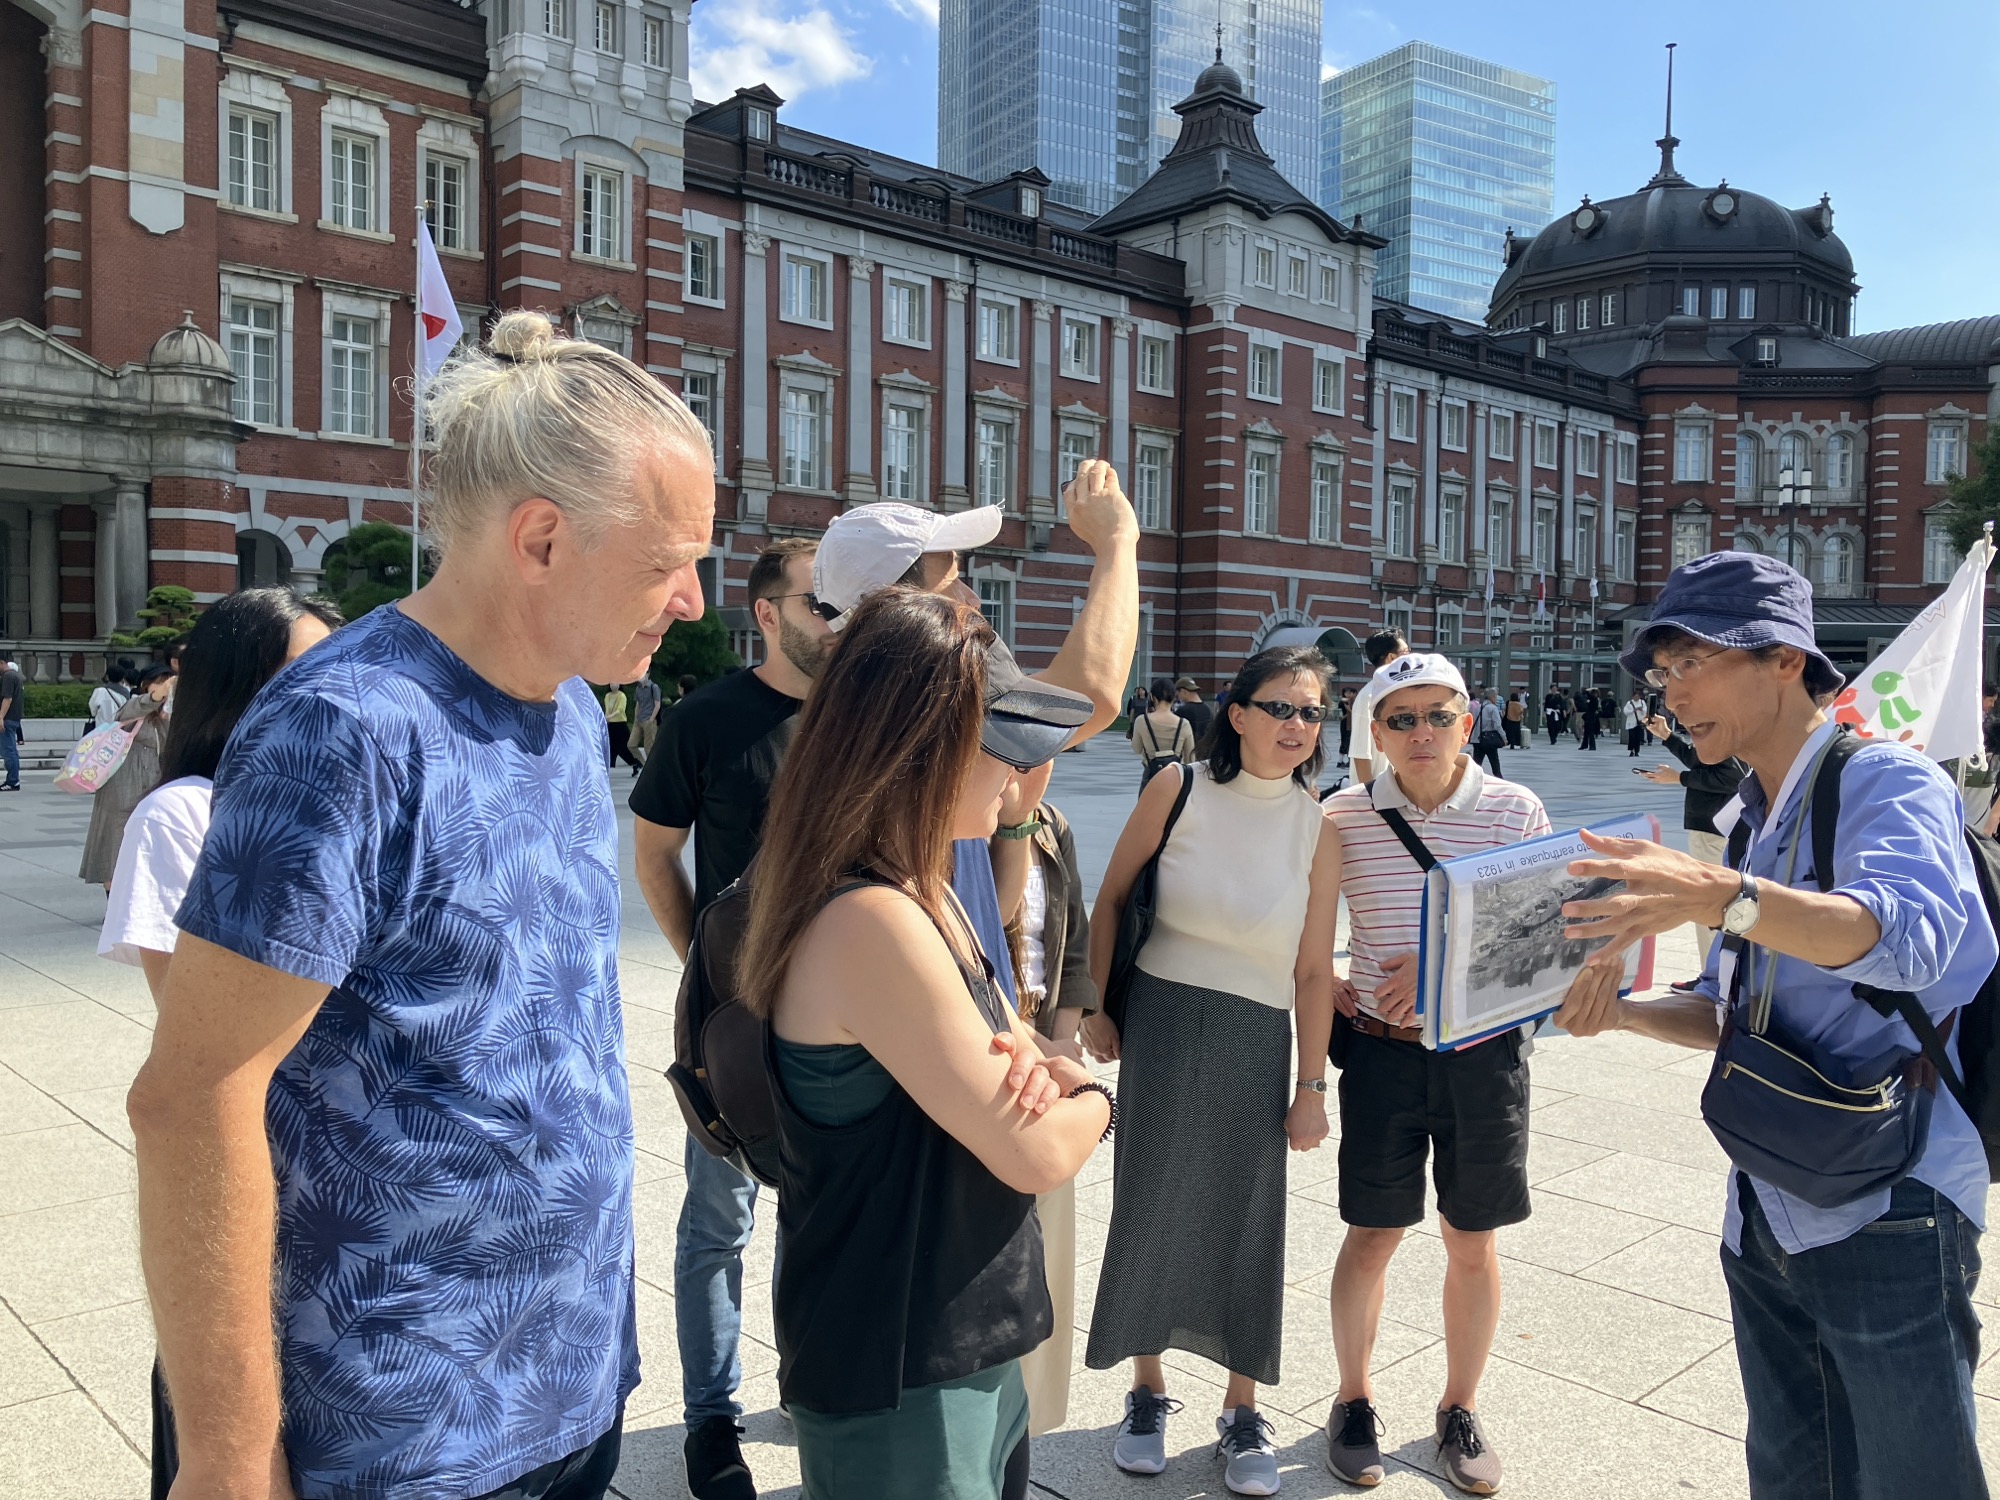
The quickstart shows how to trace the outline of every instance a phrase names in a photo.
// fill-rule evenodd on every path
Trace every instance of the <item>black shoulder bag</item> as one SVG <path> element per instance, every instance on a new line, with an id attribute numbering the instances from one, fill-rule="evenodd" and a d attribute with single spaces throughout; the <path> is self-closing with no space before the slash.
<path id="1" fill-rule="evenodd" d="M 1175 825 L 1189 798 L 1195 775 L 1193 767 L 1183 767 L 1181 784 L 1165 823 L 1158 846 L 1137 875 L 1122 909 L 1111 964 L 1102 1001 L 1102 1010 L 1123 1032 L 1126 1002 L 1139 954 L 1151 935 L 1157 912 L 1159 862 Z"/>

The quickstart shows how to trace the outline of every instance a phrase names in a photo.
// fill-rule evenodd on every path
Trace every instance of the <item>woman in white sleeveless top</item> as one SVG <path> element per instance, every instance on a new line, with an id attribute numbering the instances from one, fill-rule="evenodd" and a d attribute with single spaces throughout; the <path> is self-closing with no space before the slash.
<path id="1" fill-rule="evenodd" d="M 1280 648 L 1254 656 L 1233 682 L 1204 763 L 1162 771 L 1143 791 L 1110 862 L 1092 919 L 1092 972 L 1102 991 L 1124 904 L 1138 872 L 1154 851 L 1185 776 L 1193 777 L 1189 798 L 1160 858 L 1156 922 L 1126 1000 L 1122 1033 L 1101 1015 L 1086 1021 L 1084 1039 L 1098 1055 L 1121 1062 L 1113 1208 L 1085 1361 L 1098 1370 L 1132 1357 L 1136 1374 L 1112 1453 L 1127 1473 L 1160 1473 L 1165 1463 L 1164 1422 L 1173 1409 L 1159 1355 L 1173 1347 L 1215 1361 L 1229 1373 L 1217 1429 L 1225 1482 L 1236 1494 L 1275 1495 L 1279 1479 L 1270 1426 L 1256 1410 L 1256 1385 L 1279 1380 L 1287 1150 L 1309 1150 L 1327 1138 L 1324 1081 L 1333 1011 L 1333 951 L 1337 869 L 1314 796 L 1330 673 L 1317 651 Z M 1292 1074 L 1292 1009 L 1298 1012 L 1299 1063 Z"/>

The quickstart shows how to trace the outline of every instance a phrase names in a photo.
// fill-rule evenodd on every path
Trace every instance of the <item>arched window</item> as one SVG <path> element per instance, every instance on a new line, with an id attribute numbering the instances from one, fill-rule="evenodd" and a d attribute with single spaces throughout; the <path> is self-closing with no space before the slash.
<path id="1" fill-rule="evenodd" d="M 1791 470 L 1795 475 L 1809 466 L 1810 448 L 1806 434 L 1799 432 L 1787 432 L 1780 437 L 1778 452 L 1779 471 Z"/>
<path id="2" fill-rule="evenodd" d="M 1849 536 L 1834 534 L 1824 538 L 1821 550 L 1820 584 L 1822 592 L 1830 597 L 1848 597 L 1853 594 L 1855 583 L 1855 544 Z"/>
<path id="3" fill-rule="evenodd" d="M 1854 438 L 1847 434 L 1834 434 L 1827 442 L 1825 454 L 1825 483 L 1828 490 L 1845 494 L 1853 485 Z"/>
<path id="4" fill-rule="evenodd" d="M 1761 443 L 1754 433 L 1743 431 L 1738 434 L 1736 442 L 1736 491 L 1739 496 L 1750 496 L 1756 492 L 1760 479 Z"/>
<path id="5" fill-rule="evenodd" d="M 1787 531 L 1776 539 L 1776 552 L 1789 566 L 1810 578 L 1809 565 L 1811 550 L 1809 536 L 1803 532 L 1794 533 Z"/>
<path id="6" fill-rule="evenodd" d="M 289 585 L 291 581 L 290 550 L 278 536 L 259 530 L 239 531 L 237 542 L 238 574 L 238 589 Z"/>
<path id="7" fill-rule="evenodd" d="M 1763 549 L 1755 535 L 1747 531 L 1740 531 L 1735 534 L 1733 541 L 1733 549 L 1740 552 L 1753 553 L 1762 553 Z"/>

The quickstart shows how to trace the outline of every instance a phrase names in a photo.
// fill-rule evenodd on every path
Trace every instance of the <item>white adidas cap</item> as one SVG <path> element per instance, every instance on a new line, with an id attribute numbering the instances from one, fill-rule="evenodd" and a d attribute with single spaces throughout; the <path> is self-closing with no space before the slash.
<path id="1" fill-rule="evenodd" d="M 814 560 L 813 591 L 820 602 L 840 612 L 830 619 L 831 629 L 841 630 L 847 614 L 869 594 L 899 581 L 924 554 L 971 551 L 992 544 L 1000 529 L 1004 514 L 997 505 L 943 514 L 897 501 L 861 505 L 836 517 L 822 537 Z"/>
<path id="2" fill-rule="evenodd" d="M 1373 682 L 1378 706 L 1389 694 L 1405 688 L 1423 685 L 1440 685 L 1469 699 L 1470 695 L 1461 672 L 1448 658 L 1434 653 L 1411 653 L 1384 664 L 1374 673 Z"/>

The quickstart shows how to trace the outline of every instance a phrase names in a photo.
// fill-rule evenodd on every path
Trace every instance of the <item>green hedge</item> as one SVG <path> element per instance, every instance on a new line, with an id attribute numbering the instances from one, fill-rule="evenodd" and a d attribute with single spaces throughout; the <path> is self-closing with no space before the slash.
<path id="1" fill-rule="evenodd" d="M 23 711 L 26 718 L 79 719 L 89 717 L 89 699 L 95 687 L 90 684 L 42 684 L 30 683 L 25 686 Z"/>

